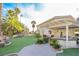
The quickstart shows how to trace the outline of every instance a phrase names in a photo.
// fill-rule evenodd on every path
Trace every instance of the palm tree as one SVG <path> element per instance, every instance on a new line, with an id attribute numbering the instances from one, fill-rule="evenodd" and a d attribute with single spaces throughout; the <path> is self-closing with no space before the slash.
<path id="1" fill-rule="evenodd" d="M 1 30 L 2 26 L 1 28 L 2 22 L 2 3 L 0 3 L 0 33 L 1 35 Z"/>
<path id="2" fill-rule="evenodd" d="M 32 26 L 33 30 L 34 33 L 34 29 L 35 27 L 36 21 L 32 20 L 34 21 L 31 21 Z"/>

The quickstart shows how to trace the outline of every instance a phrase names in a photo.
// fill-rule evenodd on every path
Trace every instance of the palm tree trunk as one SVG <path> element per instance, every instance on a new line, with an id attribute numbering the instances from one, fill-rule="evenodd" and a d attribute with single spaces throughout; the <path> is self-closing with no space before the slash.
<path id="1" fill-rule="evenodd" d="M 33 34 L 34 32 L 34 26 L 33 28 Z"/>
<path id="2" fill-rule="evenodd" d="M 2 33 L 2 29 L 1 31 L 2 25 L 2 3 L 0 3 L 0 36 Z"/>

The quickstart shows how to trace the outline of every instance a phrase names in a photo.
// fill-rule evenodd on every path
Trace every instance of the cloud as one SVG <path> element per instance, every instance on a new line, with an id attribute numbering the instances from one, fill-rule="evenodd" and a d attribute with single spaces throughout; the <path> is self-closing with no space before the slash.
<path id="1" fill-rule="evenodd" d="M 29 27 L 30 31 L 32 31 L 31 22 L 33 20 L 35 20 L 37 24 L 36 25 L 41 23 L 55 16 L 60 16 L 67 15 L 71 15 L 75 17 L 78 17 L 79 15 L 78 11 L 76 9 L 78 6 L 78 4 L 66 4 L 68 3 L 64 4 L 63 3 L 61 4 L 44 4 L 44 9 L 43 9 L 39 11 L 37 11 L 34 9 L 35 7 L 36 6 L 32 5 L 27 8 L 21 8 L 23 7 L 20 8 L 22 12 L 22 14 L 23 12 L 25 16 L 26 15 L 22 20 L 24 24 L 25 24 Z M 38 8 L 39 8 L 39 7 L 38 6 Z M 28 17 L 27 18 L 27 16 L 28 16 Z"/>

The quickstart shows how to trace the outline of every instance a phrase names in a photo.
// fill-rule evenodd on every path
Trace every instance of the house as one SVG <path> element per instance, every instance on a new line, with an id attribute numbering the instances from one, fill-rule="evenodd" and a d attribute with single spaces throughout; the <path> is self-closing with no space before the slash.
<path id="1" fill-rule="evenodd" d="M 70 15 L 66 16 L 56 16 L 38 25 L 37 26 L 38 29 L 41 34 L 45 34 L 46 32 L 50 30 L 54 36 L 55 37 L 61 37 L 66 36 L 65 32 L 66 34 L 66 25 L 68 25 L 69 29 L 69 35 L 67 35 L 71 37 L 75 36 L 76 33 L 79 32 L 79 26 L 75 24 L 76 20 L 75 18 Z"/>
<path id="2" fill-rule="evenodd" d="M 38 25 L 37 24 L 37 28 L 40 34 L 43 35 L 47 35 L 49 32 L 50 30 L 53 36 L 54 35 L 55 38 L 61 39 L 63 39 L 61 38 L 66 39 L 66 47 L 70 39 L 76 35 L 77 34 L 79 34 L 79 21 L 77 21 L 74 17 L 70 15 L 65 15 L 67 16 L 56 16 Z"/>

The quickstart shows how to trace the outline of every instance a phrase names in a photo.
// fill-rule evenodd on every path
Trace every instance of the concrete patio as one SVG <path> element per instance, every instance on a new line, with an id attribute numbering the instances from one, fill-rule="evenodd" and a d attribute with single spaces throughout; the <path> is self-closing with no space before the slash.
<path id="1" fill-rule="evenodd" d="M 38 45 L 34 44 L 23 48 L 18 54 L 20 56 L 56 56 L 56 51 L 48 44 L 42 44 L 40 45 L 36 44 Z"/>
<path id="2" fill-rule="evenodd" d="M 68 48 L 79 48 L 79 44 L 76 43 L 76 40 L 72 40 L 74 39 L 68 41 Z M 66 41 L 64 40 L 58 40 L 63 49 L 67 48 L 66 47 Z"/>

